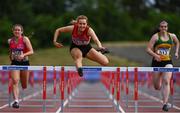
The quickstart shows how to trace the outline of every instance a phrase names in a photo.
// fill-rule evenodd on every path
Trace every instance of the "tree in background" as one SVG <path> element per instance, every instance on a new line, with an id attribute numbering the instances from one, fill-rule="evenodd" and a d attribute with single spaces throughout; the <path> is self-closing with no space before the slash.
<path id="1" fill-rule="evenodd" d="M 18 23 L 22 24 L 26 30 L 25 34 L 28 35 L 35 34 L 31 38 L 32 43 L 34 48 L 40 48 L 53 47 L 51 42 L 54 30 L 59 26 L 68 25 L 70 21 L 79 15 L 82 14 L 86 15 L 89 19 L 90 25 L 96 32 L 101 41 L 116 41 L 129 40 L 138 41 L 149 40 L 148 36 L 149 37 L 152 33 L 155 28 L 154 26 L 162 20 L 164 19 L 167 20 L 171 27 L 170 31 L 176 33 L 178 38 L 178 36 L 180 33 L 178 26 L 180 26 L 180 12 L 180 0 L 29 0 L 31 1 L 18 0 L 14 1 L 10 0 L 0 1 L 0 36 L 2 40 L 0 40 L 1 46 L 0 52 L 2 53 L 3 51 L 7 52 L 7 40 L 11 35 L 11 28 L 13 24 Z M 61 42 L 69 44 L 70 43 L 70 39 L 69 35 L 62 34 Z"/>

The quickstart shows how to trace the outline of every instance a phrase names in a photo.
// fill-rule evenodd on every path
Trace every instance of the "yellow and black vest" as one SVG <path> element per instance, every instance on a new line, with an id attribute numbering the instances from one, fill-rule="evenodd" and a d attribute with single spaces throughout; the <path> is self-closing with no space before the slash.
<path id="1" fill-rule="evenodd" d="M 154 47 L 154 52 L 159 55 L 160 55 L 162 61 L 166 61 L 171 60 L 171 54 L 170 56 L 171 49 L 173 45 L 173 41 L 169 33 L 168 34 L 169 40 L 165 41 L 162 40 L 159 33 L 158 34 L 158 39 L 155 44 Z"/>

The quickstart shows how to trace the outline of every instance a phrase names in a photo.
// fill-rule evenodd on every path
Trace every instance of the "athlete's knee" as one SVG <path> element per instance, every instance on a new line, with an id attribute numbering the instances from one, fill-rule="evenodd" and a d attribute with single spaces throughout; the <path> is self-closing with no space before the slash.
<path id="1" fill-rule="evenodd" d="M 77 63 L 82 62 L 82 58 L 78 58 L 74 60 L 76 64 Z"/>
<path id="2" fill-rule="evenodd" d="M 105 59 L 102 64 L 103 66 L 107 66 L 109 64 L 109 60 L 107 59 Z"/>
<path id="3" fill-rule="evenodd" d="M 13 79 L 12 81 L 14 85 L 17 85 L 19 83 L 19 79 Z"/>
<path id="4" fill-rule="evenodd" d="M 27 81 L 26 83 L 22 83 L 22 89 L 26 89 L 27 87 Z"/>
<path id="5" fill-rule="evenodd" d="M 170 84 L 170 80 L 164 80 L 163 83 L 165 86 L 169 85 Z"/>
<path id="6" fill-rule="evenodd" d="M 159 85 L 155 84 L 154 86 L 155 90 L 160 90 L 161 89 L 161 85 Z"/>

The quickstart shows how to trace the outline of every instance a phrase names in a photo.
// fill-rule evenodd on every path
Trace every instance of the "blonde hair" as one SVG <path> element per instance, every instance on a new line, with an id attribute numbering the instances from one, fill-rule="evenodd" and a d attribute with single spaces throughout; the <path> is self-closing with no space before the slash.
<path id="1" fill-rule="evenodd" d="M 79 15 L 76 19 L 77 20 L 71 20 L 70 24 L 71 22 L 71 24 L 75 24 L 81 19 L 85 19 L 87 22 L 88 24 L 88 20 L 87 16 L 83 15 Z"/>

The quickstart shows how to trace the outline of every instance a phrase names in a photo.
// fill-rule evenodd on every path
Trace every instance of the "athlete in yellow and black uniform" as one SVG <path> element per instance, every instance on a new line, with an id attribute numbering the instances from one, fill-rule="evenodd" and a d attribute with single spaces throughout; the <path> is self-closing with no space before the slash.
<path id="1" fill-rule="evenodd" d="M 156 33 L 158 34 L 158 40 L 155 42 L 154 47 L 154 52 L 159 55 L 161 60 L 160 62 L 156 60 L 154 59 L 156 58 L 153 58 L 152 65 L 152 67 L 164 67 L 168 64 L 173 64 L 171 58 L 171 54 L 170 56 L 172 45 L 173 47 L 173 42 L 172 38 L 171 38 L 169 33 L 167 33 L 169 39 L 165 41 L 161 39 L 160 33 Z"/>
<path id="2" fill-rule="evenodd" d="M 173 66 L 170 53 L 171 53 L 171 50 L 172 46 L 175 46 L 175 56 L 178 60 L 179 54 L 179 41 L 175 34 L 167 32 L 168 28 L 168 23 L 165 21 L 161 21 L 159 25 L 159 32 L 154 34 L 151 38 L 151 39 L 148 44 L 147 48 L 147 52 L 153 57 L 152 63 L 152 67 L 165 67 L 172 68 Z M 168 111 L 169 109 L 168 105 L 168 101 L 170 90 L 170 81 L 172 74 L 172 72 L 153 72 L 153 77 L 152 75 L 154 87 L 157 90 L 161 90 L 162 92 L 163 101 L 163 105 L 162 110 L 164 111 Z"/>

